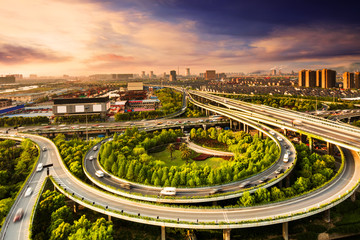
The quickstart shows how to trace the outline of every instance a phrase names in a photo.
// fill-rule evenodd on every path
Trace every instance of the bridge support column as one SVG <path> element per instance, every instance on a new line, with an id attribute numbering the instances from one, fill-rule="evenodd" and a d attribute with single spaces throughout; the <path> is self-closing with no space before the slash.
<path id="1" fill-rule="evenodd" d="M 284 135 L 287 136 L 287 129 L 284 129 Z"/>
<path id="2" fill-rule="evenodd" d="M 290 187 L 290 177 L 288 174 L 285 178 L 285 185 L 286 187 Z"/>
<path id="3" fill-rule="evenodd" d="M 330 209 L 329 209 L 325 211 L 324 212 L 324 220 L 325 222 L 330 223 L 331 220 L 330 215 L 331 217 L 330 213 Z"/>
<path id="4" fill-rule="evenodd" d="M 161 240 L 166 240 L 165 230 L 165 226 L 161 226 Z"/>
<path id="5" fill-rule="evenodd" d="M 204 112 L 204 109 L 202 107 L 201 109 L 201 114 L 205 113 Z"/>
<path id="6" fill-rule="evenodd" d="M 283 238 L 284 240 L 288 240 L 289 239 L 288 234 L 288 222 L 284 222 L 282 225 L 282 232 Z"/>
<path id="7" fill-rule="evenodd" d="M 108 215 L 108 221 L 111 221 L 111 217 L 112 216 Z"/>
<path id="8" fill-rule="evenodd" d="M 223 240 L 230 240 L 230 235 L 231 229 L 223 229 Z"/>
<path id="9" fill-rule="evenodd" d="M 77 211 L 77 207 L 78 209 L 77 204 L 78 203 L 74 202 L 73 206 L 73 210 L 75 214 Z"/>
<path id="10" fill-rule="evenodd" d="M 237 121 L 234 121 L 233 124 L 234 127 L 233 128 L 234 131 L 236 131 L 238 123 Z"/>
<path id="11" fill-rule="evenodd" d="M 327 152 L 329 155 L 333 155 L 334 151 L 334 145 L 328 142 L 327 143 Z"/>
<path id="12" fill-rule="evenodd" d="M 206 131 L 206 126 L 208 125 L 204 124 L 202 125 L 204 130 Z"/>
<path id="13" fill-rule="evenodd" d="M 305 145 L 306 141 L 306 135 L 302 134 L 300 134 L 300 143 L 304 143 Z"/>
<path id="14" fill-rule="evenodd" d="M 313 151 L 313 138 L 309 137 L 308 136 L 309 143 L 309 147 L 311 154 Z"/>
<path id="15" fill-rule="evenodd" d="M 232 119 L 230 119 L 229 123 L 229 127 L 231 131 L 232 129 L 232 124 L 233 126 L 232 122 L 233 124 Z"/>
<path id="16" fill-rule="evenodd" d="M 209 116 L 209 110 L 206 110 L 206 116 Z"/>
<path id="17" fill-rule="evenodd" d="M 239 124 L 239 128 L 238 128 L 240 132 L 242 129 L 242 123 L 241 122 L 237 123 Z"/>
<path id="18" fill-rule="evenodd" d="M 356 192 L 355 190 L 353 194 L 352 194 L 350 198 L 352 202 L 355 202 L 356 200 Z"/>
<path id="19" fill-rule="evenodd" d="M 260 139 L 264 138 L 263 137 L 263 132 L 259 130 L 258 133 Z"/>

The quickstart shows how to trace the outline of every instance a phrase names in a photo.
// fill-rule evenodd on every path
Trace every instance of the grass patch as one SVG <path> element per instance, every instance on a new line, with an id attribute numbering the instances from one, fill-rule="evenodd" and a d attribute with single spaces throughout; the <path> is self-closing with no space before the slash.
<path id="1" fill-rule="evenodd" d="M 164 162 L 167 167 L 176 166 L 180 167 L 181 165 L 186 164 L 186 161 L 181 159 L 181 151 L 177 150 L 173 152 L 173 159 L 170 158 L 170 154 L 169 151 L 165 150 L 164 151 L 151 154 L 156 160 L 160 160 Z M 217 157 L 212 157 L 202 161 L 196 161 L 190 160 L 187 162 L 191 163 L 195 162 L 198 166 L 203 166 L 207 165 L 212 168 L 216 168 L 220 166 L 222 162 L 226 161 L 225 160 L 221 158 Z"/>

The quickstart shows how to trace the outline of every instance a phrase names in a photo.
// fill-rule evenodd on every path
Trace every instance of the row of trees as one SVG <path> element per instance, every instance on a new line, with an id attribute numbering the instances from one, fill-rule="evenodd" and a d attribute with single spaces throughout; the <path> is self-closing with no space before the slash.
<path id="1" fill-rule="evenodd" d="M 66 205 L 65 196 L 55 191 L 50 191 L 48 190 L 42 194 L 41 199 L 36 211 L 32 228 L 32 239 L 39 240 L 79 240 L 77 239 L 90 240 L 94 239 L 101 240 L 113 240 L 113 223 L 102 218 L 98 218 L 94 223 L 88 220 L 84 214 L 76 221 L 76 215 L 72 212 L 71 208 Z"/>
<path id="2" fill-rule="evenodd" d="M 37 117 L 8 117 L 0 118 L 0 127 L 10 127 L 24 125 L 31 125 L 48 124 L 49 122 L 49 118 L 44 116 L 39 116 Z"/>
<path id="3" fill-rule="evenodd" d="M 100 140 L 93 140 L 87 142 L 79 138 L 75 138 L 70 140 L 66 140 L 65 135 L 59 133 L 53 140 L 59 150 L 60 154 L 69 170 L 76 176 L 81 179 L 85 179 L 85 175 L 83 171 L 82 164 L 82 160 L 87 151 L 95 144 Z"/>
<path id="4" fill-rule="evenodd" d="M 316 109 L 316 101 L 299 99 L 289 97 L 287 98 L 282 97 L 264 96 L 258 96 L 246 97 L 233 95 L 229 95 L 230 98 L 234 98 L 249 102 L 258 104 L 262 104 L 277 108 L 281 107 L 284 108 L 288 108 L 297 111 L 312 111 Z M 322 105 L 320 101 L 318 101 L 317 108 L 317 109 L 321 109 Z"/>
<path id="5" fill-rule="evenodd" d="M 30 172 L 38 155 L 38 150 L 34 144 L 29 140 L 27 139 L 19 145 L 13 140 L 5 140 L 0 142 L 0 219 L 1 225 L 11 207 L 14 200 L 24 181 Z"/>
<path id="6" fill-rule="evenodd" d="M 86 116 L 84 115 L 80 115 L 78 116 L 58 116 L 54 118 L 54 123 L 65 123 L 69 124 L 78 123 L 85 123 L 86 121 Z M 87 121 L 90 122 L 102 122 L 105 120 L 99 115 L 90 115 L 88 116 L 87 117 Z"/>
<path id="7" fill-rule="evenodd" d="M 293 179 L 290 187 L 282 187 L 284 188 L 273 187 L 269 190 L 264 188 L 257 189 L 253 195 L 246 191 L 239 200 L 238 204 L 242 206 L 251 206 L 257 204 L 267 203 L 273 201 L 279 201 L 299 195 L 309 191 L 318 187 L 330 180 L 335 175 L 335 158 L 329 155 L 323 155 L 321 156 L 316 153 L 311 153 L 309 149 L 305 144 L 296 145 L 296 149 L 298 153 L 298 163 L 295 169 L 295 179 Z"/>
<path id="8" fill-rule="evenodd" d="M 278 149 L 275 143 L 268 139 L 262 140 L 256 136 L 252 137 L 244 132 L 240 133 L 234 133 L 230 131 L 219 130 L 218 136 L 233 145 L 228 148 L 235 153 L 235 161 L 224 161 L 220 167 L 213 169 L 208 166 L 199 166 L 195 163 L 185 163 L 181 166 L 175 166 L 167 167 L 164 162 L 155 159 L 148 153 L 153 147 L 169 143 L 174 142 L 177 137 L 182 135 L 180 131 L 168 130 L 164 130 L 152 133 L 139 132 L 135 129 L 126 131 L 123 135 L 114 137 L 113 141 L 103 144 L 100 150 L 100 163 L 106 170 L 121 178 L 149 185 L 162 186 L 187 186 L 191 187 L 209 185 L 222 184 L 227 182 L 236 181 L 258 172 L 270 166 L 278 157 Z"/>
<path id="9" fill-rule="evenodd" d="M 166 88 L 159 90 L 155 91 L 155 95 L 157 96 L 160 101 L 162 106 L 161 109 L 152 111 L 139 112 L 119 113 L 115 114 L 115 121 L 127 121 L 132 120 L 149 119 L 153 119 L 161 117 L 175 112 L 181 109 L 182 105 L 182 93 L 180 93 L 172 89 L 168 88 Z"/>

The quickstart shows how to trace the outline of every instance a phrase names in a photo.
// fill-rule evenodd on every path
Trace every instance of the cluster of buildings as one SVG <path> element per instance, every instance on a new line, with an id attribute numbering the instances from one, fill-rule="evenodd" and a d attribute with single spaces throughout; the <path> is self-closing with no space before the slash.
<path id="1" fill-rule="evenodd" d="M 330 88 L 334 88 L 336 85 L 336 71 L 328 69 L 324 69 L 320 70 L 315 70 L 317 71 L 311 70 L 303 70 L 299 71 L 298 86 L 301 87 L 311 87 Z"/>
<path id="2" fill-rule="evenodd" d="M 101 118 L 118 113 L 156 110 L 160 106 L 160 101 L 154 96 L 150 95 L 152 88 L 148 91 L 144 90 L 143 82 L 129 82 L 126 90 L 123 89 L 116 94 L 117 101 L 110 101 L 110 96 L 104 96 L 89 98 L 62 98 L 54 99 L 53 112 L 54 116 L 95 115 L 99 115 Z"/>
<path id="3" fill-rule="evenodd" d="M 359 89 L 360 87 L 360 72 L 350 73 L 351 72 L 346 72 L 344 73 L 343 74 L 343 88 L 346 89 L 350 89 L 354 88 Z"/>
<path id="4" fill-rule="evenodd" d="M 8 76 L 3 77 L 5 76 L 1 76 L 0 79 L 0 84 L 4 84 L 15 83 L 15 76 L 13 75 L 6 75 Z"/>
<path id="5" fill-rule="evenodd" d="M 336 71 L 328 69 L 323 69 L 321 70 L 303 70 L 299 71 L 298 86 L 303 87 L 313 87 L 328 88 L 332 88 L 336 87 Z M 343 75 L 342 80 L 343 80 L 342 87 L 344 89 L 360 88 L 360 77 L 359 79 L 360 74 L 359 72 L 351 73 L 346 71 Z"/>

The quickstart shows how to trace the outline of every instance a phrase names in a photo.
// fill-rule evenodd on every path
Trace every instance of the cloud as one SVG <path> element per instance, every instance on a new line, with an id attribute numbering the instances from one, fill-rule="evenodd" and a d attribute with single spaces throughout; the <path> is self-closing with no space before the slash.
<path id="1" fill-rule="evenodd" d="M 15 45 L 6 44 L 2 44 L 0 47 L 0 63 L 5 64 L 21 64 L 33 62 L 62 62 L 67 61 L 72 58 L 67 56 L 62 56 L 58 54 L 53 51 L 46 49 L 36 49 L 34 48 Z"/>
<path id="2" fill-rule="evenodd" d="M 93 57 L 88 61 L 91 62 L 100 62 L 98 61 L 105 62 L 118 62 L 131 61 L 135 59 L 132 57 L 127 57 L 108 53 L 110 54 L 105 54 L 97 55 Z"/>
<path id="3" fill-rule="evenodd" d="M 251 47 L 250 54 L 256 54 L 257 61 L 278 61 L 301 60 L 305 60 L 334 59 L 344 57 L 360 57 L 360 32 L 360 28 L 349 28 L 345 26 L 336 25 L 338 26 L 326 27 L 321 26 L 317 27 L 305 28 L 291 28 L 283 30 L 276 30 L 269 36 L 260 40 L 255 41 L 251 43 Z"/>

